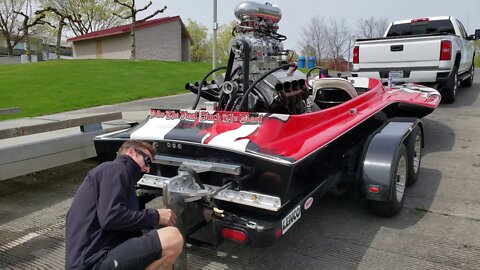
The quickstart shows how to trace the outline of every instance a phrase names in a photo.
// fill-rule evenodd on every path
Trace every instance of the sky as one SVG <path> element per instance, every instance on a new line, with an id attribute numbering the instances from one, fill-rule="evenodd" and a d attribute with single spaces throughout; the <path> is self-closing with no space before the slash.
<path id="1" fill-rule="evenodd" d="M 316 16 L 323 17 L 327 22 L 331 17 L 339 20 L 344 18 L 353 35 L 357 32 L 358 23 L 359 19 L 366 19 L 372 16 L 376 18 L 387 18 L 388 22 L 397 20 L 438 16 L 453 16 L 462 22 L 469 34 L 473 34 L 476 29 L 480 29 L 480 0 L 403 0 L 399 1 L 387 0 L 333 0 L 327 1 L 315 0 L 267 0 L 279 6 L 282 11 L 282 18 L 279 24 L 279 33 L 287 36 L 288 39 L 284 42 L 284 48 L 298 50 L 301 37 L 301 29 L 307 26 L 312 18 Z M 152 0 L 153 4 L 146 13 L 167 6 L 166 11 L 156 17 L 173 16 L 180 16 L 185 23 L 189 18 L 208 27 L 211 33 L 213 22 L 213 0 Z M 217 0 L 217 20 L 219 25 L 226 24 L 235 19 L 234 9 L 237 4 L 245 1 L 237 0 Z M 147 0 L 137 0 L 137 7 L 142 7 L 150 1 Z M 264 0 L 255 2 L 263 3 L 268 2 Z"/>

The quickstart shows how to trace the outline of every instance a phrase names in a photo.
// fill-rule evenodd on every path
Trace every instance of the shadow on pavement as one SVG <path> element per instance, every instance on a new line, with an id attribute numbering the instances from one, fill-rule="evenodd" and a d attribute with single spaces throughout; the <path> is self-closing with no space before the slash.
<path id="1" fill-rule="evenodd" d="M 253 248 L 230 242 L 225 242 L 215 250 L 211 250 L 197 247 L 188 248 L 190 269 L 358 269 L 362 264 L 371 265 L 378 265 L 373 262 L 365 262 L 365 254 L 374 250 L 387 250 L 408 256 L 415 257 L 415 251 L 403 245 L 393 245 L 382 240 L 378 243 L 377 239 L 394 239 L 396 234 L 405 234 L 405 229 L 417 224 L 423 219 L 428 212 L 436 195 L 443 176 L 439 170 L 422 167 L 420 173 L 420 177 L 415 185 L 408 187 L 403 210 L 396 216 L 391 218 L 383 218 L 375 216 L 368 211 L 368 204 L 366 200 L 344 196 L 337 197 L 329 196 L 315 200 L 314 205 L 290 230 L 285 236 L 279 239 L 273 246 L 265 248 Z M 455 133 L 450 127 L 437 120 L 434 114 L 422 120 L 424 124 L 425 147 L 423 152 L 424 160 L 430 158 L 427 154 L 439 152 L 451 151 L 455 143 Z M 464 104 L 461 97 L 458 104 Z"/>
<path id="2" fill-rule="evenodd" d="M 456 137 L 454 131 L 447 125 L 441 122 L 434 119 L 434 115 L 427 118 L 422 119 L 424 126 L 424 142 L 423 157 L 431 153 L 451 151 L 454 146 Z"/>
<path id="3" fill-rule="evenodd" d="M 406 234 L 404 230 L 420 222 L 429 211 L 442 179 L 442 173 L 438 170 L 421 167 L 420 177 L 415 185 L 408 187 L 403 210 L 396 216 L 391 218 L 383 218 L 375 216 L 368 211 L 368 202 L 364 199 L 354 198 L 346 196 L 333 196 L 329 195 L 314 201 L 314 206 L 292 227 L 288 233 L 277 241 L 273 246 L 265 248 L 253 248 L 230 242 L 225 242 L 215 250 L 211 250 L 197 247 L 188 248 L 190 269 L 357 269 L 361 264 L 370 265 L 378 265 L 375 261 L 365 262 L 365 253 L 373 251 L 382 254 L 385 250 L 411 257 L 416 257 L 414 249 L 409 249 L 406 243 L 395 245 L 388 243 L 388 239 L 394 240 L 400 234 Z M 425 137 L 427 141 L 424 150 L 424 154 L 451 150 L 455 140 L 453 132 L 449 127 L 435 120 L 425 119 Z M 404 237 L 411 238 L 411 234 Z"/>
<path id="4" fill-rule="evenodd" d="M 403 253 L 408 256 L 416 256 L 410 251 L 400 250 L 406 248 L 401 245 L 390 247 L 388 243 L 377 243 L 375 238 L 394 238 L 396 233 L 417 223 L 424 217 L 433 201 L 442 177 L 441 173 L 437 170 L 423 169 L 419 181 L 407 191 L 406 202 L 412 198 L 421 197 L 421 204 L 417 206 L 406 206 L 397 216 L 390 218 L 377 217 L 368 211 L 367 201 L 362 199 L 355 199 L 345 196 L 336 197 L 330 195 L 315 201 L 311 210 L 298 221 L 285 236 L 279 239 L 273 246 L 265 248 L 253 248 L 230 242 L 225 242 L 215 250 L 210 250 L 197 247 L 188 248 L 190 269 L 357 269 L 362 264 L 367 250 L 377 249 L 382 250 L 389 249 L 393 252 Z"/>
<path id="5" fill-rule="evenodd" d="M 461 87 L 459 86 L 456 93 L 456 99 L 454 103 L 452 104 L 441 104 L 440 107 L 443 108 L 455 108 L 466 107 L 470 106 L 476 102 L 480 93 L 480 85 L 478 79 L 475 79 L 480 77 L 480 72 L 476 70 L 475 74 L 474 78 L 475 78 L 474 84 L 470 87 Z"/>

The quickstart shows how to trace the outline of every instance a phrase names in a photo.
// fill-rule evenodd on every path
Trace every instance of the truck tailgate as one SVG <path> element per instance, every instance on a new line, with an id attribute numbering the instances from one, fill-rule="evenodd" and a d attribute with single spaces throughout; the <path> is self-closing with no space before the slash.
<path id="1" fill-rule="evenodd" d="M 377 69 L 382 68 L 400 68 L 407 67 L 411 68 L 420 67 L 437 67 L 439 64 L 439 60 L 441 41 L 441 37 L 435 36 L 430 36 L 426 37 L 419 37 L 399 38 L 389 39 L 367 40 L 359 42 L 359 70 L 373 68 Z"/>

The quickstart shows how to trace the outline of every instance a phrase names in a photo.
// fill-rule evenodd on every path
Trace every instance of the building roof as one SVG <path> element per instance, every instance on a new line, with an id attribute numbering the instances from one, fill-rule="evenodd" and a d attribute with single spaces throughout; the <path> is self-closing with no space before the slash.
<path id="1" fill-rule="evenodd" d="M 92 39 L 117 35 L 122 34 L 129 33 L 131 29 L 131 24 L 126 24 L 128 25 L 123 25 L 114 27 L 107 29 L 97 31 L 78 36 L 67 40 L 69 42 L 73 42 Z M 193 41 L 181 19 L 180 16 L 175 16 L 173 17 L 165 17 L 146 21 L 136 24 L 136 30 L 166 23 L 178 20 L 181 23 L 182 29 L 187 35 L 190 41 L 193 43 Z"/>

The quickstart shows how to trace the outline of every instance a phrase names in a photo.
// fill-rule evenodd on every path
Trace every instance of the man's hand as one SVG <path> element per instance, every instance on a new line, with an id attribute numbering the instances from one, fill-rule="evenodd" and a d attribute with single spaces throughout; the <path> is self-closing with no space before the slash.
<path id="1" fill-rule="evenodd" d="M 174 212 L 170 209 L 157 209 L 157 211 L 159 215 L 159 224 L 162 225 L 167 226 L 171 226 L 175 225 L 176 221 L 176 216 Z"/>

